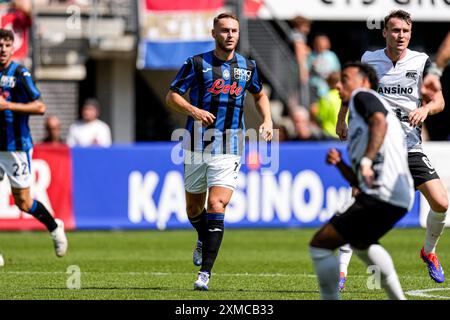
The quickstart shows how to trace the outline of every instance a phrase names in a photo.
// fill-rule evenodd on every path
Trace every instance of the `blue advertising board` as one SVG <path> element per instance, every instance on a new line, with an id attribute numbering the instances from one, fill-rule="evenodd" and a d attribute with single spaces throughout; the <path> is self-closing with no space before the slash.
<path id="1" fill-rule="evenodd" d="M 176 143 L 153 143 L 128 146 L 114 146 L 110 148 L 72 148 L 73 165 L 75 222 L 77 229 L 160 229 L 191 228 L 186 216 L 182 156 Z M 327 151 L 330 147 L 335 147 L 345 152 L 345 144 L 337 143 L 298 143 L 281 143 L 278 149 L 267 152 L 256 147 L 248 146 L 238 178 L 238 186 L 227 208 L 225 219 L 227 227 L 245 228 L 296 227 L 319 227 L 350 199 L 351 189 L 335 167 L 326 165 L 325 158 Z M 416 199 L 413 209 L 396 225 L 399 227 L 419 227 L 419 198 L 416 194 Z"/>

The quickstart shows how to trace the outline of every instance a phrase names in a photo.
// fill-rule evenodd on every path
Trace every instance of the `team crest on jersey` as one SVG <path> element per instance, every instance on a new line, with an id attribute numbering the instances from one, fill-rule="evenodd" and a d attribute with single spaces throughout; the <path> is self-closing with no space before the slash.
<path id="1" fill-rule="evenodd" d="M 230 73 L 228 69 L 225 69 L 223 72 L 223 77 L 226 81 L 227 80 L 230 78 Z"/>
<path id="2" fill-rule="evenodd" d="M 248 70 L 249 69 L 238 68 L 234 68 L 234 79 L 239 80 L 249 81 L 251 79 L 252 71 Z"/>
<path id="3" fill-rule="evenodd" d="M 7 87 L 11 88 L 15 87 L 16 83 L 16 77 L 12 76 L 5 76 L 5 75 L 0 78 L 0 86 L 3 87 Z"/>
<path id="4" fill-rule="evenodd" d="M 406 73 L 406 78 L 410 79 L 417 80 L 418 76 L 418 75 L 417 71 L 413 70 L 408 70 Z"/>

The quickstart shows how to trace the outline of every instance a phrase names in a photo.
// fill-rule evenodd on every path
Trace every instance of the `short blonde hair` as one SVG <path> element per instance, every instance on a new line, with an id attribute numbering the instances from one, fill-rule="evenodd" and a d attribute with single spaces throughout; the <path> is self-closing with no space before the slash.
<path id="1" fill-rule="evenodd" d="M 215 17 L 214 20 L 213 26 L 216 27 L 220 19 L 230 18 L 236 20 L 239 24 L 239 20 L 238 18 L 235 14 L 228 12 L 224 12 L 226 13 L 222 13 Z"/>

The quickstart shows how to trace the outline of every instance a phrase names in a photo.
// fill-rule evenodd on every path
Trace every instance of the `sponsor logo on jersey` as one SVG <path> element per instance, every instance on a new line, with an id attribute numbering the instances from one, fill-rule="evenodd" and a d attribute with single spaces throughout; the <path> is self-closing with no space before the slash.
<path id="1" fill-rule="evenodd" d="M 252 71 L 248 70 L 249 69 L 238 68 L 234 68 L 234 79 L 239 80 L 249 81 L 251 79 Z"/>
<path id="2" fill-rule="evenodd" d="M 395 86 L 380 86 L 377 91 L 378 93 L 383 94 L 412 94 L 413 92 L 413 88 L 411 87 L 403 87 L 399 85 Z"/>
<path id="3" fill-rule="evenodd" d="M 228 69 L 225 69 L 223 72 L 223 77 L 226 81 L 227 80 L 230 78 L 230 73 Z"/>
<path id="4" fill-rule="evenodd" d="M 224 79 L 217 79 L 210 88 L 206 90 L 214 95 L 215 95 L 223 93 L 224 94 L 229 94 L 238 96 L 243 92 L 243 88 L 242 86 L 238 86 L 237 82 L 234 81 L 231 85 L 225 83 Z"/>
<path id="5" fill-rule="evenodd" d="M 5 75 L 0 78 L 0 85 L 1 87 L 5 87 L 14 88 L 16 84 L 16 77 L 12 76 L 5 76 Z"/>
<path id="6" fill-rule="evenodd" d="M 408 70 L 406 73 L 406 78 L 416 80 L 418 79 L 418 75 L 417 71 L 413 70 Z"/>

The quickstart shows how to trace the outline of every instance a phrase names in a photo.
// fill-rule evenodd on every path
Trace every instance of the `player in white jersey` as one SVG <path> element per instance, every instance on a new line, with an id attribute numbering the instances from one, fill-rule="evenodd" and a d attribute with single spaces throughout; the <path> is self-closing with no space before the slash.
<path id="1" fill-rule="evenodd" d="M 349 104 L 349 141 L 347 149 L 351 163 L 351 167 L 344 163 L 336 149 L 330 149 L 326 162 L 336 165 L 346 179 L 360 191 L 342 212 L 336 213 L 314 236 L 310 243 L 310 252 L 318 279 L 322 299 L 339 299 L 338 282 L 339 276 L 338 261 L 333 251 L 348 242 L 365 264 L 378 266 L 381 276 L 381 285 L 391 299 L 405 299 L 403 292 L 390 255 L 378 242 L 406 213 L 412 206 L 414 194 L 412 178 L 408 167 L 406 143 L 400 123 L 385 100 L 374 91 L 378 83 L 375 71 L 368 65 L 357 62 L 344 65 L 342 72 L 342 78 L 339 88 L 341 99 Z"/>
<path id="2" fill-rule="evenodd" d="M 427 116 L 441 112 L 444 108 L 444 99 L 441 91 L 430 97 L 421 94 L 420 90 L 423 79 L 431 63 L 426 54 L 410 50 L 407 48 L 411 38 L 412 22 L 409 14 L 401 9 L 390 13 L 384 20 L 383 35 L 386 39 L 386 48 L 371 52 L 367 51 L 362 58 L 362 62 L 368 63 L 376 70 L 379 81 L 378 93 L 385 98 L 396 115 L 400 119 L 407 141 L 409 166 L 414 182 L 414 187 L 424 195 L 431 208 L 427 218 L 425 243 L 420 252 L 420 257 L 427 265 L 430 277 L 436 282 L 440 283 L 445 280 L 444 272 L 435 253 L 436 246 L 445 226 L 446 213 L 448 209 L 448 201 L 447 192 L 435 169 L 422 150 L 421 127 Z M 342 140 L 347 139 L 347 127 L 344 120 L 348 107 L 343 105 L 340 111 L 336 131 Z M 343 259 L 348 261 L 348 256 L 352 252 L 343 254 Z M 345 281 L 344 277 L 341 281 L 341 288 Z"/>

